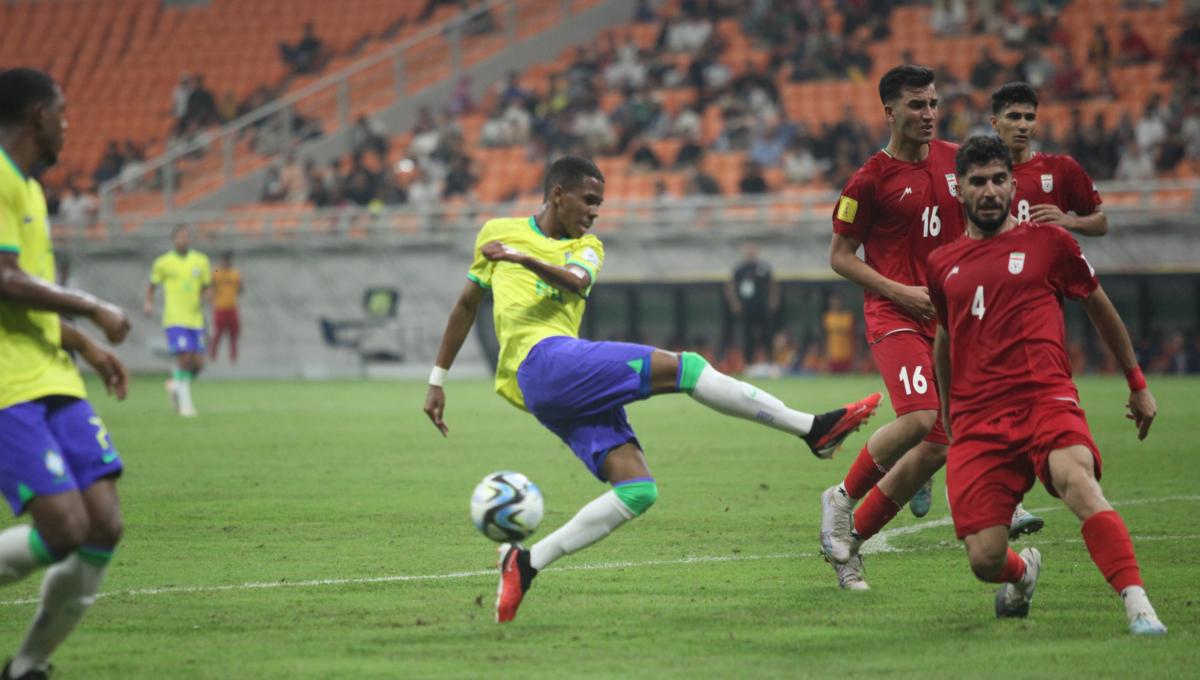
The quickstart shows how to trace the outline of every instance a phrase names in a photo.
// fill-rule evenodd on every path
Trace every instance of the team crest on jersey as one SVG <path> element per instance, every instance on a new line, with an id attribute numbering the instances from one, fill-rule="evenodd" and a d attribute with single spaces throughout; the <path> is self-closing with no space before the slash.
<path id="1" fill-rule="evenodd" d="M 1012 252 L 1009 259 L 1008 268 L 1009 272 L 1014 275 L 1020 274 L 1022 272 L 1025 261 L 1025 253 L 1021 252 Z"/>
<path id="2" fill-rule="evenodd" d="M 1044 193 L 1048 193 L 1052 192 L 1053 188 L 1053 174 L 1041 174 L 1041 185 Z"/>
<path id="3" fill-rule="evenodd" d="M 946 173 L 945 176 L 948 186 L 949 192 L 952 197 L 957 197 L 957 181 L 955 173 Z"/>

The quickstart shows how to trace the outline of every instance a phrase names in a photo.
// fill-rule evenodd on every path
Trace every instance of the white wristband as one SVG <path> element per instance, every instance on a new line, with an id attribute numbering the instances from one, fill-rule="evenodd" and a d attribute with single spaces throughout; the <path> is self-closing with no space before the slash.
<path id="1" fill-rule="evenodd" d="M 435 365 L 432 370 L 427 383 L 432 386 L 442 387 L 446 376 L 449 370 Z"/>

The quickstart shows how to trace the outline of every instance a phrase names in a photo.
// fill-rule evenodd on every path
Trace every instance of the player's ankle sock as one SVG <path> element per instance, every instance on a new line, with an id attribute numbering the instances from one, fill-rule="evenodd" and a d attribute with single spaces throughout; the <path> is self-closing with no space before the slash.
<path id="1" fill-rule="evenodd" d="M 1146 615 L 1157 618 L 1157 615 L 1149 600 L 1146 592 L 1142 586 L 1135 585 L 1128 587 L 1121 591 L 1121 595 L 1127 615 L 1127 619 L 1131 621 L 1138 616 Z"/>
<path id="2" fill-rule="evenodd" d="M 0 586 L 19 580 L 39 567 L 54 563 L 59 559 L 33 526 L 27 524 L 11 527 L 0 533 Z"/>
<path id="3" fill-rule="evenodd" d="M 888 469 L 876 462 L 869 452 L 868 448 L 865 444 L 843 481 L 843 486 L 848 497 L 856 501 L 864 497 L 870 489 L 874 487 L 885 475 Z"/>
<path id="4" fill-rule="evenodd" d="M 190 390 L 193 374 L 189 371 L 180 370 L 176 379 L 177 384 L 176 388 L 180 411 L 185 413 L 194 409 Z"/>
<path id="5" fill-rule="evenodd" d="M 1018 584 L 1024 579 L 1027 573 L 1026 563 L 1022 557 L 1008 547 L 1004 566 L 994 581 L 997 583 L 1011 583 Z"/>
<path id="6" fill-rule="evenodd" d="M 1140 571 L 1128 530 L 1120 515 L 1114 509 L 1094 514 L 1083 522 L 1081 530 L 1087 548 L 1094 562 L 1113 589 L 1119 593 L 1131 586 L 1143 586 Z"/>
<path id="7" fill-rule="evenodd" d="M 530 550 L 530 564 L 535 570 L 540 570 L 561 557 L 598 542 L 618 527 L 640 514 L 624 502 L 618 494 L 636 490 L 639 496 L 656 495 L 656 491 L 647 492 L 643 486 L 634 487 L 634 484 L 645 484 L 656 489 L 652 479 L 634 480 L 602 495 L 583 507 L 575 516 L 564 525 L 534 545 Z M 620 489 L 630 487 L 629 491 L 621 492 Z"/>
<path id="8" fill-rule="evenodd" d="M 877 533 L 897 514 L 901 507 L 877 487 L 870 491 L 863 502 L 854 512 L 854 530 L 861 541 L 865 541 Z"/>
<path id="9" fill-rule="evenodd" d="M 10 674 L 16 678 L 31 669 L 44 669 L 54 651 L 70 633 L 93 603 L 98 592 L 112 554 L 112 549 L 85 547 L 48 569 L 42 587 L 39 609 L 20 649 L 13 659 Z"/>
<path id="10" fill-rule="evenodd" d="M 681 356 L 679 386 L 682 391 L 689 392 L 695 400 L 723 414 L 759 422 L 769 426 L 801 437 L 809 433 L 815 420 L 813 415 L 788 408 L 783 402 L 768 393 L 748 384 L 721 373 L 705 363 L 694 367 L 684 365 L 704 361 L 700 356 L 686 352 Z"/>

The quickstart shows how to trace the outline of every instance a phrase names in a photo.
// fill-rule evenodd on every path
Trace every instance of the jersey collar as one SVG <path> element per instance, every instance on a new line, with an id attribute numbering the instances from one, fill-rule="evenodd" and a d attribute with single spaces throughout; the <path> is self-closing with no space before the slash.
<path id="1" fill-rule="evenodd" d="M 535 215 L 531 215 L 528 220 L 529 226 L 539 235 L 545 238 L 549 238 L 541 229 L 537 223 Z M 561 237 L 556 240 L 570 240 L 566 237 Z"/>
<path id="2" fill-rule="evenodd" d="M 3 147 L 0 147 L 0 154 L 8 163 L 17 174 L 23 181 L 27 179 L 26 175 L 16 163 L 11 158 Z"/>

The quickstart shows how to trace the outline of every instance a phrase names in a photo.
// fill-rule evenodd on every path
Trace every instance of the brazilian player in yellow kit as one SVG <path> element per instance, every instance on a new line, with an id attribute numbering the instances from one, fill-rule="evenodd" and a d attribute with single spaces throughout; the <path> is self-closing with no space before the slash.
<path id="1" fill-rule="evenodd" d="M 67 353 L 72 350 L 96 369 L 110 393 L 123 400 L 127 383 L 126 371 L 118 358 L 58 315 L 89 319 L 104 332 L 109 342 L 118 343 L 128 334 L 129 322 L 121 309 L 81 291 L 55 286 L 55 265 L 44 196 L 37 181 L 29 176 L 35 165 L 52 166 L 62 147 L 66 127 L 64 94 L 49 75 L 30 69 L 0 70 L 0 489 L 15 515 L 29 514 L 33 521 L 0 531 L 0 585 L 17 581 L 42 566 L 49 566 L 42 585 L 40 607 L 19 650 L 0 672 L 1 678 L 33 680 L 47 677 L 50 656 L 71 631 L 94 600 L 123 529 L 115 482 L 124 468 L 102 422 L 88 402 L 81 376 Z"/>
<path id="2" fill-rule="evenodd" d="M 164 298 L 162 322 L 169 350 L 178 362 L 171 379 L 167 383 L 167 389 L 179 414 L 186 417 L 195 417 L 197 413 L 192 401 L 191 382 L 204 366 L 205 355 L 204 340 L 206 326 L 204 308 L 209 299 L 212 281 L 210 261 L 205 254 L 190 248 L 190 232 L 186 226 L 179 226 L 172 232 L 173 248 L 157 258 L 153 264 L 144 304 L 144 314 L 149 317 L 153 316 L 156 286 L 163 286 Z"/>
<path id="3" fill-rule="evenodd" d="M 876 409 L 879 393 L 819 416 L 790 409 L 775 397 L 715 370 L 696 354 L 667 352 L 647 345 L 582 340 L 577 337 L 586 301 L 604 263 L 604 245 L 590 232 L 604 197 L 604 176 L 587 158 L 565 157 L 553 163 L 545 179 L 544 205 L 535 216 L 489 220 L 479 232 L 467 283 L 451 313 L 431 376 L 424 410 L 443 435 L 449 434 L 443 418 L 446 402 L 442 381 L 472 327 L 485 290 L 493 292 L 495 328 L 501 346 L 495 384 L 497 392 L 516 407 L 529 412 L 564 442 L 597 479 L 614 487 L 581 509 L 571 521 L 528 549 L 509 543 L 500 547 L 500 584 L 496 603 L 498 623 L 512 620 L 534 576 L 551 562 L 601 540 L 615 529 L 646 511 L 657 500 L 657 487 L 623 405 L 655 395 L 682 392 L 720 413 L 755 421 L 803 438 L 815 455 L 827 459 Z"/>

